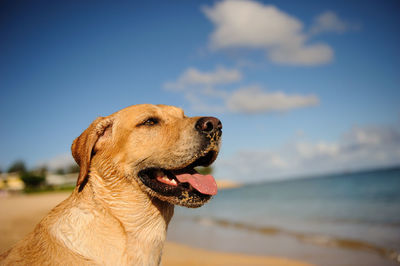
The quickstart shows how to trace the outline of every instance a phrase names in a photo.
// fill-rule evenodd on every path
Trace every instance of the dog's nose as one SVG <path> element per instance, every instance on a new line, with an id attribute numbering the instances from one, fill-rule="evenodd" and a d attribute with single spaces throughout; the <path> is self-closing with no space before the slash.
<path id="1" fill-rule="evenodd" d="M 196 123 L 195 127 L 199 132 L 208 134 L 211 133 L 218 131 L 220 131 L 222 128 L 222 124 L 220 120 L 214 117 L 201 117 Z"/>

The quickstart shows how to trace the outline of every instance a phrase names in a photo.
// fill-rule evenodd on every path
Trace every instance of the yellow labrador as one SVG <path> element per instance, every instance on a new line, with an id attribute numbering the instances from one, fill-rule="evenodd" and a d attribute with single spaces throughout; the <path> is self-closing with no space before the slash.
<path id="1" fill-rule="evenodd" d="M 162 105 L 136 105 L 121 110 L 107 117 L 99 117 L 73 142 L 71 150 L 74 158 L 81 168 L 76 187 L 71 196 L 57 206 L 39 223 L 31 234 L 0 256 L 0 265 L 159 265 L 167 228 L 174 211 L 174 204 L 190 207 L 200 207 L 217 193 L 216 183 L 211 175 L 199 175 L 193 167 L 210 165 L 216 158 L 219 151 L 222 125 L 218 119 L 211 117 L 186 117 L 181 109 L 175 107 Z"/>

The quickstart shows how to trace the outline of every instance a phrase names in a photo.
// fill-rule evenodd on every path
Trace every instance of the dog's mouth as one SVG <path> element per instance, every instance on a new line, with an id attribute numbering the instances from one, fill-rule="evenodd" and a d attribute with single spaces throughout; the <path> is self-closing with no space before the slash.
<path id="1" fill-rule="evenodd" d="M 211 150 L 201 156 L 193 162 L 183 168 L 177 169 L 149 168 L 143 170 L 139 172 L 139 177 L 143 184 L 150 188 L 151 190 L 150 194 L 170 203 L 190 207 L 198 207 L 202 205 L 212 197 L 212 196 L 217 194 L 217 187 L 214 176 L 201 174 L 194 168 L 200 166 L 208 166 L 217 158 L 217 151 Z"/>

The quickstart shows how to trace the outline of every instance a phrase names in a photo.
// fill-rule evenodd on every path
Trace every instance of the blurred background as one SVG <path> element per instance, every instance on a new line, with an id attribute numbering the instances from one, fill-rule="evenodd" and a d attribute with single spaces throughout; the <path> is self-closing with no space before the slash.
<path id="1" fill-rule="evenodd" d="M 11 1 L 0 1 L 0 109 L 1 121 L 0 142 L 0 192 L 4 203 L 27 192 L 70 190 L 76 180 L 77 167 L 70 154 L 71 143 L 97 116 L 105 116 L 133 104 L 146 103 L 174 105 L 183 108 L 188 116 L 217 116 L 223 123 L 223 143 L 220 157 L 210 170 L 223 189 L 208 205 L 196 210 L 178 208 L 170 226 L 169 241 L 215 251 L 290 258 L 318 265 L 397 265 L 400 260 L 400 33 L 399 1 L 285 1 L 237 0 L 201 1 Z M 3 221 L 0 232 L 7 234 L 10 230 Z M 15 237 L 4 245 L 14 243 Z"/>

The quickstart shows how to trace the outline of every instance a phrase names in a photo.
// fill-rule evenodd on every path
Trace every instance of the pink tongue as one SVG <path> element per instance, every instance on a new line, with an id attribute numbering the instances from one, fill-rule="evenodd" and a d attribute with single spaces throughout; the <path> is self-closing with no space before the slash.
<path id="1" fill-rule="evenodd" d="M 217 186 L 213 176 L 209 175 L 202 175 L 198 173 L 191 174 L 187 173 L 182 174 L 176 175 L 176 177 L 179 181 L 183 183 L 187 182 L 194 188 L 198 191 L 203 194 L 212 195 L 216 195 L 217 193 Z"/>

